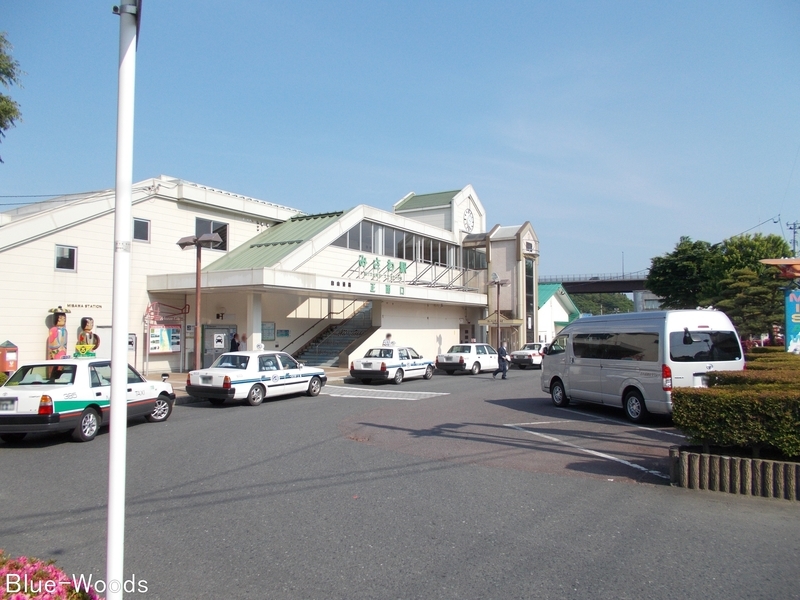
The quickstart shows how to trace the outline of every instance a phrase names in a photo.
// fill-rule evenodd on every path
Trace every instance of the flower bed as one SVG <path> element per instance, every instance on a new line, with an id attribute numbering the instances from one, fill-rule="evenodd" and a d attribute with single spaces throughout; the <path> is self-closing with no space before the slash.
<path id="1" fill-rule="evenodd" d="M 52 560 L 46 561 L 31 557 L 23 557 L 13 558 L 0 549 L 0 580 L 2 584 L 0 588 L 0 600 L 100 600 L 100 596 L 90 587 L 86 589 L 79 589 L 79 585 L 61 569 L 57 568 Z"/>

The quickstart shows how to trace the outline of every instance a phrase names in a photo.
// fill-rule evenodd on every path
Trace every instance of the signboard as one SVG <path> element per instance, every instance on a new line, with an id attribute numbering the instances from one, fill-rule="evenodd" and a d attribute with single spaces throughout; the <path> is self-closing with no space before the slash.
<path id="1" fill-rule="evenodd" d="M 800 289 L 793 290 L 786 290 L 785 295 L 786 323 L 785 334 L 786 351 L 800 354 Z"/>
<path id="2" fill-rule="evenodd" d="M 275 328 L 275 322 L 261 322 L 261 336 L 263 341 L 274 341 L 276 333 Z"/>
<path id="3" fill-rule="evenodd" d="M 181 348 L 181 326 L 163 326 L 157 325 L 149 327 L 149 353 L 163 353 L 180 352 Z"/>
<path id="4" fill-rule="evenodd" d="M 224 349 L 226 346 L 226 335 L 223 333 L 213 333 L 213 344 L 215 349 Z"/>

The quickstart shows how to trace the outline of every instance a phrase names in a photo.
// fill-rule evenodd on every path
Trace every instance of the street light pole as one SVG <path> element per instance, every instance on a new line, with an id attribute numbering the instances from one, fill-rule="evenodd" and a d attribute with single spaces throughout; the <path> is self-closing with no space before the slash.
<path id="1" fill-rule="evenodd" d="M 202 369 L 202 345 L 200 325 L 201 313 L 201 250 L 203 246 L 207 247 L 211 247 L 222 242 L 222 238 L 216 233 L 207 233 L 200 236 L 188 236 L 180 239 L 177 243 L 183 250 L 192 246 L 196 247 L 196 274 L 195 297 L 195 370 Z"/>

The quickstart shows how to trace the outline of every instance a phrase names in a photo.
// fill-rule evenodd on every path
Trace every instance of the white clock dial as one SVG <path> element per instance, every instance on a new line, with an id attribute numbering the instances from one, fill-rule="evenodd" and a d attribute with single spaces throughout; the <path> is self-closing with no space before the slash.
<path id="1" fill-rule="evenodd" d="M 472 212 L 469 208 L 464 211 L 463 217 L 463 221 L 464 227 L 467 232 L 472 232 L 474 227 L 474 217 Z"/>

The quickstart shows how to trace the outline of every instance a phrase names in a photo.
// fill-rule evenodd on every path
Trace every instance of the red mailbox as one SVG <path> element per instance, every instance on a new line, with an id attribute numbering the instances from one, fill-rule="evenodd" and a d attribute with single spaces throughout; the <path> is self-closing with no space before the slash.
<path id="1" fill-rule="evenodd" d="M 4 372 L 10 374 L 17 370 L 18 366 L 18 347 L 13 344 L 9 341 L 6 341 L 0 345 L 0 372 Z"/>

